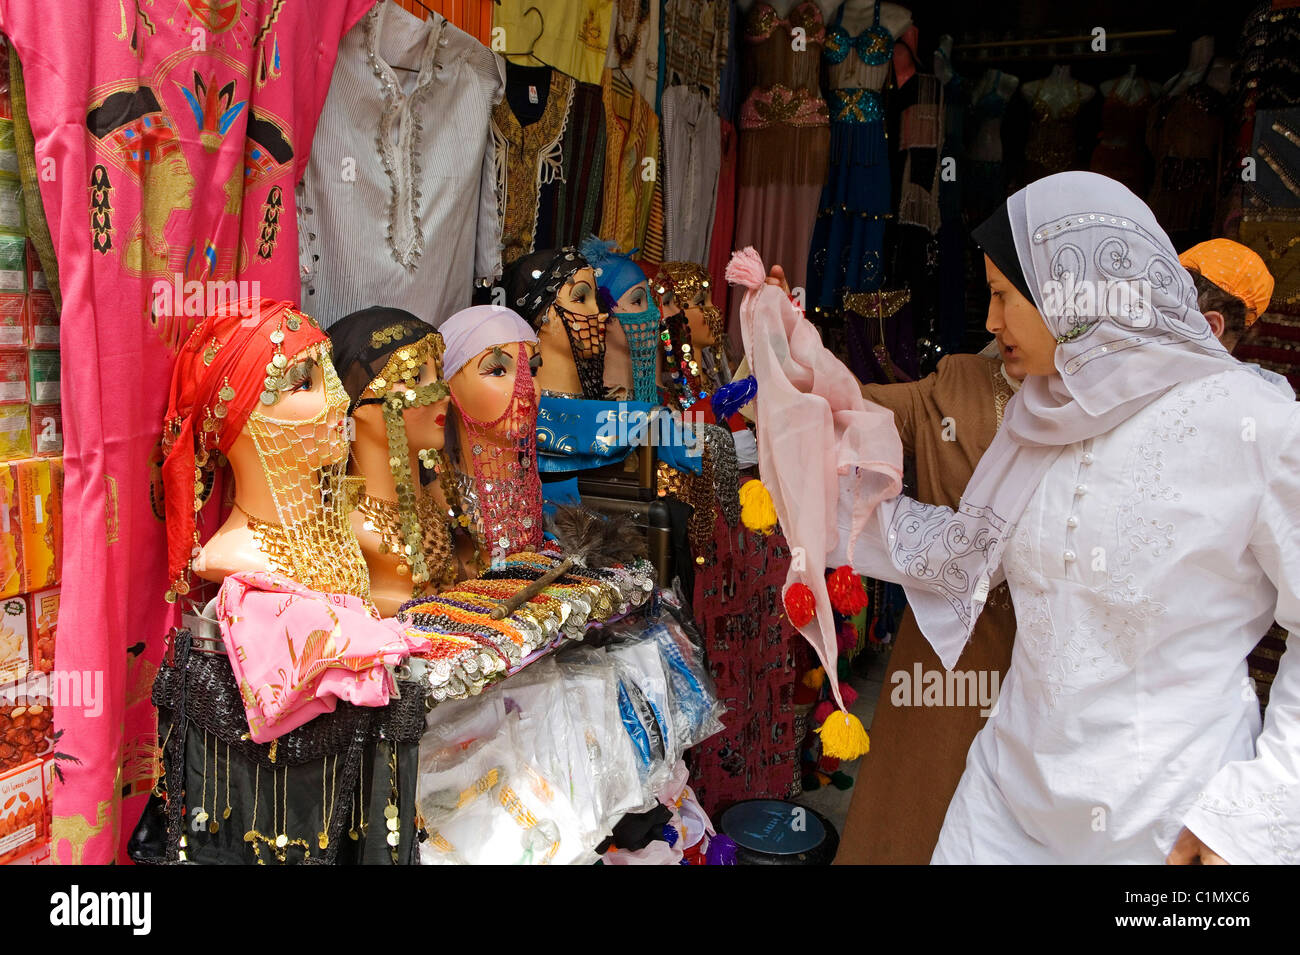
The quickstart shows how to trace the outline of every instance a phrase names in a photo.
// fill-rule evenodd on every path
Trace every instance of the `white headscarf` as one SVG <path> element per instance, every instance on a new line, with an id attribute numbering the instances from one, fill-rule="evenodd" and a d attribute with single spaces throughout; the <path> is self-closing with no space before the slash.
<path id="1" fill-rule="evenodd" d="M 935 510 L 901 496 L 882 505 L 881 519 L 886 522 L 892 562 L 905 576 L 904 586 L 918 623 L 947 668 L 955 664 L 987 597 L 989 583 L 1010 534 L 1050 465 L 1065 446 L 1108 432 L 1178 384 L 1223 371 L 1234 361 L 1218 342 L 1197 306 L 1196 292 L 1171 243 L 1145 204 L 1121 183 L 1093 173 L 1068 172 L 1041 179 L 1009 198 L 1007 208 L 1021 266 L 1037 307 L 1059 343 L 1054 356 L 1058 374 L 1028 377 L 1007 406 L 1002 425 L 974 472 L 956 512 L 947 520 L 936 519 Z"/>

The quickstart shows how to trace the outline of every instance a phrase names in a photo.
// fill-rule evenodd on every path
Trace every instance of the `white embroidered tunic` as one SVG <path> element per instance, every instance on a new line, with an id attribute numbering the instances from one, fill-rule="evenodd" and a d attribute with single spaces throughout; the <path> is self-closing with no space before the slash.
<path id="1" fill-rule="evenodd" d="M 938 863 L 1161 863 L 1184 825 L 1230 863 L 1300 863 L 1300 657 L 1283 654 L 1263 727 L 1245 659 L 1274 619 L 1293 633 L 1300 629 L 1300 407 L 1242 365 L 1177 387 L 1105 435 L 1061 449 L 1013 532 L 1002 566 L 1014 600 L 1018 626 L 1013 657 L 994 713 L 973 744 L 932 860 Z M 891 502 L 886 502 L 857 543 L 853 562 L 860 572 L 903 582 L 888 560 L 883 537 Z M 844 562 L 850 498 L 841 495 L 839 545 L 828 566 Z"/>
<path id="2" fill-rule="evenodd" d="M 391 3 L 379 3 L 344 37 L 299 194 L 302 306 L 326 328 L 350 312 L 373 305 L 405 308 L 435 326 L 470 303 L 475 280 L 499 276 L 501 235 L 490 115 L 504 93 L 504 67 L 500 57 L 435 13 L 426 22 Z"/>

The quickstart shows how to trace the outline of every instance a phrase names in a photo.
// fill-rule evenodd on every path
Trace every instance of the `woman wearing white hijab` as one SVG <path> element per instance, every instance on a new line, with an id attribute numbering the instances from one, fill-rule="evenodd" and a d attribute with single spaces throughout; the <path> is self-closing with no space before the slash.
<path id="1" fill-rule="evenodd" d="M 954 668 L 991 587 L 1006 579 L 1016 608 L 1018 636 L 996 710 L 973 744 L 932 860 L 939 863 L 1300 862 L 1300 660 L 1283 658 L 1263 728 L 1244 660 L 1274 617 L 1292 632 L 1300 628 L 1300 410 L 1294 401 L 1227 355 L 1197 309 L 1194 286 L 1150 210 L 1123 185 L 1092 173 L 1067 173 L 1040 180 L 1015 195 L 976 235 L 984 248 L 992 298 L 988 321 L 1010 373 L 1027 376 L 955 511 L 894 496 L 868 513 L 858 471 L 841 467 L 837 546 L 827 540 L 827 567 L 850 561 L 858 572 L 903 583 L 919 624 L 946 668 Z M 775 373 L 781 375 L 808 359 L 792 346 Z M 835 422 L 851 420 L 854 410 L 831 398 Z M 764 347 L 761 327 L 745 344 Z"/>

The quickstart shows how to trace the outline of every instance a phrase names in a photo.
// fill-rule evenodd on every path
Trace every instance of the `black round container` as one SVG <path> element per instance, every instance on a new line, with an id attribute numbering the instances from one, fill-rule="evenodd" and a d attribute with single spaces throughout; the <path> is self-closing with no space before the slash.
<path id="1" fill-rule="evenodd" d="M 739 865 L 830 865 L 835 855 L 839 841 L 838 833 L 827 818 L 812 809 L 785 800 L 755 799 L 737 803 L 722 812 L 717 829 L 737 843 Z"/>

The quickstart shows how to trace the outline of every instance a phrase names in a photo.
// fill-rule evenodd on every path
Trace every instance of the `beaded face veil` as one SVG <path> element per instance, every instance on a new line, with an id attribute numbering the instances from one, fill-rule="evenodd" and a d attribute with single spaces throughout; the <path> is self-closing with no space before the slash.
<path id="1" fill-rule="evenodd" d="M 470 461 L 473 474 L 462 481 L 462 503 L 478 534 L 480 548 L 495 557 L 538 548 L 542 541 L 541 485 L 536 463 L 536 425 L 538 402 L 530 350 L 536 350 L 536 337 L 519 315 L 508 309 L 481 305 L 458 313 L 445 321 L 441 330 L 447 342 L 445 372 L 463 431 L 464 455 Z M 513 374 L 513 382 L 505 408 L 492 420 L 477 418 L 467 410 L 467 393 L 476 377 L 501 377 Z M 513 361 L 506 348 L 514 349 Z"/>
<path id="2" fill-rule="evenodd" d="M 418 475 L 412 474 L 406 411 L 432 405 L 451 394 L 442 374 L 443 338 L 413 314 L 400 309 L 374 307 L 344 317 L 330 329 L 339 370 L 351 402 L 349 411 L 372 404 L 381 405 L 390 467 L 397 496 L 396 504 L 363 494 L 356 505 L 368 525 L 380 537 L 379 552 L 396 554 L 398 573 L 409 574 L 414 595 L 421 593 L 428 582 L 443 580 L 452 569 L 452 551 L 449 527 L 430 499 L 418 493 Z M 443 468 L 437 449 L 421 447 L 418 459 L 437 473 Z"/>
<path id="3" fill-rule="evenodd" d="M 602 307 L 608 309 L 621 325 L 628 343 L 633 370 L 633 400 L 657 405 L 656 358 L 660 338 L 661 314 L 657 302 L 647 296 L 646 309 L 636 312 L 616 311 L 617 301 L 630 289 L 646 281 L 645 274 L 630 255 L 619 252 L 613 243 L 590 236 L 581 247 L 583 254 L 594 267 L 599 289 L 604 299 Z"/>
<path id="4" fill-rule="evenodd" d="M 247 434 L 259 458 L 276 514 L 247 516 L 254 539 L 272 567 L 317 591 L 369 597 L 368 574 L 348 518 L 346 395 L 331 362 L 328 340 L 313 320 L 286 302 L 259 301 L 238 303 L 202 321 L 183 348 L 174 371 L 164 435 L 169 572 L 174 582 L 167 598 L 188 592 L 188 568 L 200 552 L 197 516 L 236 439 Z M 320 409 L 312 412 L 299 393 L 321 393 Z"/>
<path id="5" fill-rule="evenodd" d="M 269 384 L 263 393 L 260 408 L 250 414 L 246 428 L 261 461 L 275 507 L 278 526 L 250 515 L 249 524 L 260 547 L 276 569 L 317 591 L 369 596 L 369 576 L 348 517 L 352 503 L 347 471 L 349 447 L 345 429 L 348 405 L 347 396 L 333 366 L 327 343 L 320 343 L 278 365 L 284 355 L 278 353 L 267 366 Z M 313 363 L 323 372 L 325 399 L 319 412 L 311 418 L 296 420 L 274 416 L 279 393 L 296 387 Z M 282 374 L 273 376 L 269 369 L 276 368 Z"/>
<path id="6" fill-rule="evenodd" d="M 550 320 L 553 312 L 561 318 L 568 339 L 584 398 L 599 399 L 605 397 L 604 374 L 607 312 L 584 314 L 566 308 L 558 302 L 558 293 L 581 270 L 590 267 L 590 262 L 574 247 L 568 247 L 534 253 L 517 260 L 507 269 L 502 279 L 509 307 L 518 310 L 535 330 Z"/>

